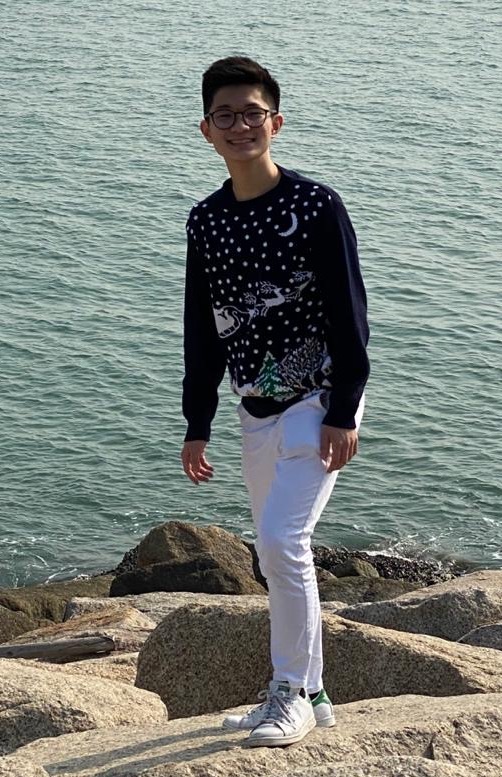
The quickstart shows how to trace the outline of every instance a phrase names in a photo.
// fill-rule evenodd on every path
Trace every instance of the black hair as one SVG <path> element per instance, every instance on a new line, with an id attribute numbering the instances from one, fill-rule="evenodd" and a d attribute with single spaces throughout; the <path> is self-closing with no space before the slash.
<path id="1" fill-rule="evenodd" d="M 217 90 L 225 86 L 241 84 L 258 85 L 272 98 L 275 110 L 279 111 L 280 95 L 280 88 L 278 83 L 271 75 L 268 70 L 255 61 L 247 57 L 237 56 L 232 56 L 215 61 L 204 73 L 202 83 L 202 92 L 204 116 L 208 113 Z"/>

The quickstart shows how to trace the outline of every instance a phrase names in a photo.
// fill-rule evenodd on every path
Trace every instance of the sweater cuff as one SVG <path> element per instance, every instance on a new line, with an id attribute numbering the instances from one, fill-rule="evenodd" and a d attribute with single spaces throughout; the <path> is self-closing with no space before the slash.
<path id="1" fill-rule="evenodd" d="M 203 440 L 208 442 L 210 439 L 210 424 L 202 421 L 203 422 L 193 422 L 189 423 L 186 434 L 184 440 L 185 442 L 189 442 L 197 440 Z"/>
<path id="2" fill-rule="evenodd" d="M 355 429 L 356 427 L 355 416 L 341 412 L 336 408 L 330 408 L 323 419 L 323 424 L 339 428 L 350 429 Z"/>

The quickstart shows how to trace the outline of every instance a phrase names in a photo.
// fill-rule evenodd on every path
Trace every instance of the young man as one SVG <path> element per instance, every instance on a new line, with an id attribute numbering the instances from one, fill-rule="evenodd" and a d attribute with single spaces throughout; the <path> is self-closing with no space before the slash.
<path id="1" fill-rule="evenodd" d="M 229 716 L 223 724 L 230 729 L 250 729 L 249 745 L 282 746 L 301 740 L 316 725 L 334 725 L 333 707 L 323 688 L 320 605 L 310 543 L 311 535 L 334 486 L 337 473 L 357 453 L 358 431 L 364 404 L 363 392 L 368 377 L 366 297 L 360 272 L 354 231 L 341 199 L 332 189 L 273 163 L 269 147 L 283 126 L 279 86 L 266 69 L 248 58 L 232 57 L 214 62 L 203 76 L 204 117 L 200 126 L 203 136 L 225 160 L 230 176 L 220 189 L 192 208 L 187 224 L 188 241 L 185 307 L 185 376 L 183 384 L 183 412 L 189 424 L 181 457 L 185 473 L 196 484 L 209 481 L 214 470 L 204 455 L 218 401 L 217 389 L 228 367 L 233 391 L 242 398 L 238 410 L 243 434 L 243 474 L 250 494 L 260 568 L 268 583 L 273 674 L 265 702 L 242 716 Z"/>

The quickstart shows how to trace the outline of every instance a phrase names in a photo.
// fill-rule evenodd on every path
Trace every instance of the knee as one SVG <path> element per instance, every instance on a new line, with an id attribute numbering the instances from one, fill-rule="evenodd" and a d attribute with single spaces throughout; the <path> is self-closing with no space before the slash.
<path id="1" fill-rule="evenodd" d="M 286 574 L 290 575 L 293 570 L 300 570 L 312 564 L 312 554 L 309 541 L 305 542 L 297 537 L 290 537 L 271 528 L 262 532 L 256 544 L 260 567 L 263 575 L 267 578 Z"/>

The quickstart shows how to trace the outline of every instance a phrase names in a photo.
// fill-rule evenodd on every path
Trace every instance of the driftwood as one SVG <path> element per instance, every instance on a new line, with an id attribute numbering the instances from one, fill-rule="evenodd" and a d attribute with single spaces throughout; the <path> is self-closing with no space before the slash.
<path id="1" fill-rule="evenodd" d="M 62 661 L 76 657 L 91 654 L 106 654 L 115 650 L 115 644 L 113 640 L 107 637 L 93 636 L 95 637 L 83 637 L 71 639 L 63 639 L 51 641 L 21 644 L 6 644 L 0 645 L 0 658 L 23 658 L 27 659 L 36 658 L 49 659 L 55 661 Z"/>

